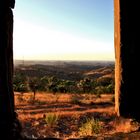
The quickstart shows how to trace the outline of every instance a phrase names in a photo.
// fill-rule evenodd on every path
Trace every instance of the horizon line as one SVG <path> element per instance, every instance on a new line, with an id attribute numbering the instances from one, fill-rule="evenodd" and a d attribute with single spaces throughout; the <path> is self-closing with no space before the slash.
<path id="1" fill-rule="evenodd" d="M 40 59 L 36 60 L 38 59 L 12 59 L 15 61 L 114 61 L 115 63 L 115 60 L 111 59 L 113 60 L 59 60 L 53 59 L 55 60 L 51 59 L 53 60 L 47 59 L 49 60 L 45 59 L 39 60 Z"/>

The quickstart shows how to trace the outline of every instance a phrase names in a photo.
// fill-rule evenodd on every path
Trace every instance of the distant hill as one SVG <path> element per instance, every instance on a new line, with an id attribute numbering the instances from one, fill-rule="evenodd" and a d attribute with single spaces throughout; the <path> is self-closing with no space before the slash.
<path id="1" fill-rule="evenodd" d="M 68 65 L 95 65 L 93 66 L 98 65 L 110 65 L 114 64 L 114 61 L 73 61 L 65 60 L 67 61 L 63 60 L 65 61 L 61 60 L 63 61 L 48 60 L 41 60 L 43 61 L 36 60 L 32 61 L 34 60 L 14 60 L 14 64 L 15 66 L 22 65 L 37 65 L 35 64 L 44 65 L 58 65 L 56 66 L 61 65 L 59 66 Z"/>
<path id="2" fill-rule="evenodd" d="M 72 80 L 77 81 L 82 79 L 85 77 L 93 78 L 95 79 L 103 77 L 114 77 L 114 61 L 29 61 L 15 60 L 14 62 L 15 70 L 15 74 L 17 73 L 21 73 L 26 75 L 30 77 L 36 77 L 51 76 L 55 76 L 60 79 L 68 80 Z"/>
<path id="3" fill-rule="evenodd" d="M 89 71 L 85 72 L 83 75 L 87 76 L 91 78 L 94 78 L 105 77 L 103 78 L 108 77 L 113 77 L 114 75 L 114 66 L 112 65 L 108 66 L 106 66 L 99 68 Z"/>

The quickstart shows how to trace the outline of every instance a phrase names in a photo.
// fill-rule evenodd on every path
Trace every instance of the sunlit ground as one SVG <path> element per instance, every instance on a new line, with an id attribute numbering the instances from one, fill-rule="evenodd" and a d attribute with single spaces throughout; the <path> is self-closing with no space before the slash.
<path id="1" fill-rule="evenodd" d="M 35 137 L 40 138 L 44 137 L 73 138 L 80 137 L 88 135 L 98 136 L 102 136 L 119 132 L 130 132 L 137 129 L 139 127 L 135 124 L 131 124 L 131 119 L 125 119 L 116 117 L 114 110 L 114 99 L 113 94 L 104 94 L 100 97 L 92 94 L 73 94 L 63 93 L 65 94 L 59 93 L 55 94 L 49 93 L 37 93 L 34 101 L 32 93 L 24 93 L 22 96 L 21 93 L 15 93 L 15 97 L 16 109 L 23 128 L 23 132 L 26 136 L 31 137 Z M 90 132 L 90 126 L 82 127 L 85 122 L 92 119 L 97 120 L 97 124 L 93 126 L 94 128 L 94 132 Z M 57 116 L 57 119 L 52 121 L 52 123 L 46 119 L 50 113 Z"/>

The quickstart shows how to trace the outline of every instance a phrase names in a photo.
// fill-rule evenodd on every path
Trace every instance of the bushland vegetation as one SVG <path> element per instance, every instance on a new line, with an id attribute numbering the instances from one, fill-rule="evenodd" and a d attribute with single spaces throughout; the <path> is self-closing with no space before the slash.
<path id="1" fill-rule="evenodd" d="M 44 64 L 25 64 L 15 66 L 14 73 L 13 81 L 13 85 L 15 93 L 15 100 L 16 110 L 19 116 L 19 118 L 22 124 L 23 130 L 24 135 L 31 138 L 58 137 L 56 138 L 73 138 L 91 136 L 104 136 L 118 132 L 130 132 L 138 129 L 138 124 L 133 121 L 129 119 L 121 119 L 117 117 L 114 111 L 114 63 L 104 63 L 95 62 L 97 63 L 81 62 L 61 62 L 61 64 L 57 62 L 54 64 L 50 63 Z"/>
<path id="2" fill-rule="evenodd" d="M 79 94 L 84 93 L 91 93 L 99 95 L 99 94 L 106 93 L 114 93 L 114 65 L 112 64 L 108 65 L 104 64 L 96 65 L 91 64 L 87 65 L 75 65 L 72 63 L 68 64 L 66 63 L 61 66 L 59 65 L 52 66 L 48 65 L 20 65 L 15 67 L 15 71 L 14 75 L 13 82 L 14 91 L 23 93 L 32 91 L 34 95 L 34 99 L 35 98 L 36 92 L 51 92 L 55 94 L 56 93 L 75 93 Z"/>

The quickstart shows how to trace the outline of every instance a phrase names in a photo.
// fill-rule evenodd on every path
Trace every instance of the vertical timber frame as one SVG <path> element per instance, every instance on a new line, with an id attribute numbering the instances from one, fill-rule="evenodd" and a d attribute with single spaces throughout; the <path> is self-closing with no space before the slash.
<path id="1" fill-rule="evenodd" d="M 0 134 L 1 132 L 0 137 L 6 139 L 15 139 L 16 136 L 17 138 L 17 132 L 18 123 L 19 123 L 16 117 L 15 109 L 14 105 L 14 101 L 13 82 L 13 13 L 12 8 L 14 8 L 15 2 L 15 0 L 1 0 L 0 5 Z"/>
<path id="2" fill-rule="evenodd" d="M 119 101 L 120 93 L 121 79 L 122 79 L 121 75 L 122 69 L 121 64 L 122 66 L 121 62 L 120 49 L 121 42 L 120 41 L 120 0 L 114 0 L 114 39 L 115 55 L 115 111 L 119 117 L 120 115 L 119 107 L 120 107 Z"/>
<path id="3" fill-rule="evenodd" d="M 139 82 L 136 82 L 139 80 L 140 74 L 139 61 L 138 61 L 140 57 L 139 52 L 139 33 L 140 21 L 138 20 L 139 14 L 139 3 L 126 0 L 114 0 L 114 31 L 115 59 L 115 110 L 118 116 L 122 116 L 128 118 L 133 118 L 137 120 L 138 121 L 140 121 L 140 112 L 139 108 L 140 102 L 139 86 Z"/>

